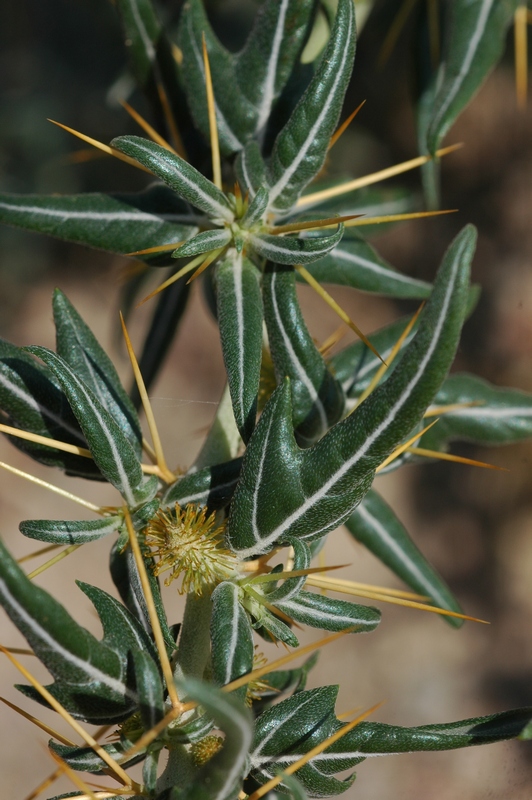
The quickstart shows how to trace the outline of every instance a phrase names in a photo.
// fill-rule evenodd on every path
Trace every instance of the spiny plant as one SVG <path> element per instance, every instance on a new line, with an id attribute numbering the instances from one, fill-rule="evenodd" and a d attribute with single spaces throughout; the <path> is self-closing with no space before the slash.
<path id="1" fill-rule="evenodd" d="M 95 335 L 59 289 L 53 299 L 57 351 L 0 342 L 1 430 L 33 459 L 78 477 L 107 482 L 121 495 L 114 507 L 100 507 L 49 485 L 95 513 L 95 520 L 23 520 L 22 534 L 61 550 L 44 566 L 52 566 L 75 549 L 104 536 L 112 537 L 110 573 L 121 600 L 78 580 L 101 620 L 104 637 L 99 641 L 33 580 L 42 568 L 27 575 L 1 544 L 0 595 L 4 608 L 55 681 L 45 688 L 7 647 L 0 648 L 31 684 L 18 687 L 25 695 L 59 712 L 82 741 L 77 744 L 44 725 L 57 772 L 71 777 L 76 791 L 54 798 L 257 799 L 274 791 L 298 799 L 342 794 L 355 780 L 353 768 L 368 756 L 455 748 L 532 735 L 532 709 L 526 708 L 455 722 L 409 728 L 368 721 L 372 708 L 345 724 L 334 712 L 338 686 L 304 688 L 318 648 L 343 635 L 375 630 L 382 614 L 376 608 L 330 597 L 325 591 L 399 603 L 437 612 L 458 628 L 468 616 L 372 484 L 377 474 L 423 458 L 450 458 L 448 444 L 456 438 L 487 444 L 515 441 L 532 434 L 532 397 L 516 390 L 500 389 L 470 375 L 449 375 L 463 323 L 479 294 L 468 282 L 476 235 L 467 225 L 449 246 L 433 285 L 405 276 L 386 263 L 360 233 L 359 227 L 426 215 L 420 211 L 364 216 L 367 205 L 385 208 L 386 195 L 356 196 L 354 190 L 424 163 L 429 202 L 437 198 L 437 166 L 443 136 L 498 58 L 515 6 L 512 2 L 450 2 L 443 11 L 447 37 L 432 84 L 420 103 L 421 156 L 384 172 L 346 182 L 332 182 L 321 174 L 330 148 L 344 128 L 337 127 L 355 56 L 356 30 L 354 0 L 318 3 L 295 0 L 264 0 L 244 47 L 234 54 L 221 45 L 199 0 L 190 0 L 181 9 L 176 44 L 169 39 L 148 0 L 117 0 L 134 74 L 154 108 L 154 127 L 130 109 L 149 137 L 120 136 L 108 146 L 75 132 L 89 143 L 146 171 L 155 182 L 138 195 L 0 196 L 0 216 L 5 222 L 137 258 L 143 267 L 136 288 L 140 290 L 149 267 L 171 267 L 138 364 L 124 322 L 122 326 L 137 385 L 129 396 Z M 147 395 L 185 308 L 189 283 L 201 274 L 206 296 L 218 323 L 228 386 L 198 459 L 178 477 L 169 467 Z M 339 580 L 310 565 L 329 534 L 342 525 L 409 586 L 406 592 Z M 428 300 L 419 312 L 366 337 L 323 288 L 322 281 L 403 299 Z M 295 292 L 297 280 L 307 281 L 361 338 L 334 355 L 319 350 L 309 333 Z M 188 600 L 180 624 L 162 602 L 158 575 L 177 581 Z M 256 656 L 255 636 L 294 648 L 271 663 Z M 301 648 L 294 630 L 303 624 L 331 633 L 315 643 Z M 143 437 L 138 411 L 142 404 L 153 444 Z M 94 789 L 85 771 L 116 783 Z M 127 770 L 143 763 L 140 783 Z M 202 174 L 211 149 L 212 178 Z M 93 736 L 80 723 L 103 726 Z M 294 658 L 311 654 L 301 666 L 290 665 Z M 115 741 L 99 743 L 111 727 Z"/>

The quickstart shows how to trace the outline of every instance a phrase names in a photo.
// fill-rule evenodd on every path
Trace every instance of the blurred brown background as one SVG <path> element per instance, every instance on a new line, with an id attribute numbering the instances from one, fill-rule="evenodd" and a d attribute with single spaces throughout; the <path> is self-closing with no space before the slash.
<path id="1" fill-rule="evenodd" d="M 422 549 L 450 583 L 468 613 L 491 621 L 490 627 L 470 624 L 455 632 L 434 616 L 393 607 L 384 608 L 383 622 L 373 635 L 343 639 L 322 654 L 310 684 L 341 683 L 338 712 L 386 700 L 376 719 L 406 725 L 448 721 L 532 703 L 530 623 L 532 603 L 532 443 L 479 452 L 466 445 L 453 450 L 506 467 L 509 472 L 493 472 L 446 464 L 409 467 L 380 480 L 378 484 Z M 443 167 L 443 205 L 460 213 L 437 220 L 406 224 L 385 234 L 378 244 L 381 251 L 397 268 L 430 280 L 449 241 L 465 222 L 474 221 L 480 233 L 473 278 L 484 288 L 479 306 L 466 325 L 457 364 L 497 383 L 532 391 L 532 109 L 519 113 L 515 106 L 510 45 L 506 58 L 453 129 L 448 141 L 464 141 L 467 147 L 447 158 Z M 119 133 L 137 132 L 123 111 L 111 102 L 106 90 L 123 75 L 123 55 L 119 28 L 110 2 L 9 0 L 0 8 L 0 191 L 63 192 L 141 188 L 145 177 L 125 165 L 101 159 L 74 165 L 68 155 L 79 149 L 79 144 L 44 120 L 50 116 L 106 142 Z M 128 261 L 11 229 L 0 229 L 0 334 L 20 345 L 36 343 L 54 347 L 50 303 L 53 286 L 60 286 L 111 352 L 127 383 L 130 373 L 117 337 L 120 277 Z M 357 781 L 345 797 L 367 800 L 528 800 L 532 795 L 532 752 L 529 745 L 513 743 L 439 754 L 406 755 L 365 762 L 359 767 Z M 163 374 L 151 394 L 171 465 L 190 465 L 224 385 L 217 331 L 197 290 Z M 367 103 L 358 123 L 337 145 L 332 171 L 339 160 L 347 173 L 363 174 L 416 155 L 409 60 L 399 47 L 386 71 L 377 73 L 361 40 L 350 97 L 352 107 L 366 97 Z M 0 707 L 0 797 L 21 800 L 54 768 L 45 748 L 46 736 L 6 707 Z M 24 518 L 82 516 L 84 510 L 2 471 L 0 484 L 1 534 L 18 557 L 38 548 L 17 533 L 18 522 Z M 66 603 L 76 619 L 98 632 L 94 612 L 74 584 L 74 576 L 111 590 L 107 570 L 108 541 L 91 544 L 37 580 Z M 353 563 L 341 575 L 362 581 L 397 585 L 393 577 L 341 531 L 330 537 L 326 552 L 329 563 Z M 345 291 L 336 294 L 362 330 L 372 331 L 410 307 Z M 2 440 L 0 458 L 101 504 L 116 502 L 115 495 L 99 485 L 66 479 L 31 462 Z M 338 325 L 311 290 L 302 289 L 310 330 L 322 342 Z M 66 733 L 52 714 L 41 713 L 10 686 L 19 679 L 5 659 L 0 662 L 2 693 Z M 139 349 L 150 309 L 144 305 L 131 322 L 132 337 Z M 4 614 L 0 618 L 0 642 L 14 647 L 20 640 Z M 180 606 L 170 590 L 171 623 L 179 619 Z M 419 188 L 419 175 L 406 175 L 400 183 Z"/>

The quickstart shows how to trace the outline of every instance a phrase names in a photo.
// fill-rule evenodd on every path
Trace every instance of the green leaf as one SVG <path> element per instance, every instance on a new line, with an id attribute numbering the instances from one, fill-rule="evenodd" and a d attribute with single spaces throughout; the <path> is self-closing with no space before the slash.
<path id="1" fill-rule="evenodd" d="M 243 145 L 246 134 L 253 130 L 255 115 L 252 107 L 240 90 L 235 68 L 235 57 L 220 42 L 213 31 L 200 0 L 189 0 L 183 9 L 180 21 L 178 43 L 183 55 L 181 72 L 189 106 L 197 126 L 207 142 L 210 138 L 210 131 L 205 81 L 202 40 L 204 34 L 209 58 L 215 101 L 216 120 L 221 151 L 223 155 L 229 155 L 240 150 Z"/>
<path id="2" fill-rule="evenodd" d="M 145 597 L 134 556 L 130 547 L 121 551 L 116 543 L 111 550 L 110 563 L 110 574 L 124 604 L 148 635 L 152 637 L 152 628 Z M 168 654 L 171 656 L 175 650 L 175 638 L 169 628 L 164 607 L 162 601 L 158 579 L 153 574 L 152 570 L 154 561 L 145 554 L 145 561 L 152 594 Z"/>
<path id="3" fill-rule="evenodd" d="M 356 398 L 367 388 L 382 363 L 363 341 L 357 340 L 332 356 L 328 363 L 331 370 L 349 398 Z M 369 340 L 386 363 L 387 362 L 394 346 L 410 321 L 411 317 L 404 317 L 368 336 Z M 411 342 L 418 328 L 417 323 L 412 329 L 405 340 L 403 348 Z"/>
<path id="4" fill-rule="evenodd" d="M 22 349 L 0 339 L 0 407 L 4 413 L 2 421 L 14 427 L 49 438 L 54 438 L 81 447 L 86 447 L 87 443 L 75 417 L 70 408 L 66 397 L 57 384 L 50 370 L 39 364 Z M 100 471 L 92 460 L 14 437 L 9 437 L 12 444 L 41 463 L 60 467 L 68 473 L 94 479 L 102 479 Z"/>
<path id="5" fill-rule="evenodd" d="M 341 241 L 331 252 L 309 266 L 309 271 L 318 282 L 348 286 L 363 291 L 399 298 L 426 299 L 430 294 L 431 288 L 430 284 L 399 272 L 378 255 L 376 251 L 359 235 L 348 229 Z"/>
<path id="6" fill-rule="evenodd" d="M 163 685 L 161 680 L 160 671 L 157 664 L 149 654 L 139 648 L 132 651 L 136 688 L 138 695 L 139 710 L 144 730 L 149 730 L 161 721 L 164 715 L 164 702 Z"/>
<path id="7" fill-rule="evenodd" d="M 184 786 L 179 796 L 184 800 L 192 800 L 196 798 L 207 797 L 211 800 L 236 800 L 240 790 L 253 734 L 253 726 L 251 713 L 238 699 L 211 686 L 191 678 L 178 682 L 189 698 L 201 704 L 209 716 L 213 718 L 217 727 L 225 733 L 224 745 L 221 750 L 212 757 L 205 766 L 198 771 L 191 782 Z"/>
<path id="8" fill-rule="evenodd" d="M 308 446 L 325 434 L 328 429 L 341 418 L 344 408 L 344 396 L 340 385 L 331 374 L 307 329 L 296 294 L 294 270 L 280 267 L 274 264 L 268 264 L 263 275 L 263 289 L 264 311 L 270 349 L 278 384 L 286 377 L 290 378 L 293 420 L 296 438 L 301 447 Z"/>
<path id="9" fill-rule="evenodd" d="M 113 364 L 90 329 L 67 298 L 60 290 L 56 288 L 53 298 L 53 308 L 56 331 L 56 352 L 75 372 L 77 376 L 94 394 L 117 423 L 140 459 L 142 452 L 142 431 L 136 411 L 129 397 L 123 387 Z"/>
<path id="10" fill-rule="evenodd" d="M 133 614 L 116 599 L 103 590 L 80 581 L 76 581 L 77 585 L 92 602 L 96 610 L 104 632 L 103 642 L 120 655 L 125 665 L 129 658 L 129 654 L 141 650 L 154 664 L 159 662 L 157 651 L 150 638 Z"/>
<path id="11" fill-rule="evenodd" d="M 197 231 L 198 217 L 168 188 L 159 184 L 154 184 L 143 192 L 131 194 L 29 195 L 16 195 L 0 194 L 0 221 L 36 232 L 50 235 L 65 240 L 121 254 L 181 241 L 187 239 Z M 141 257 L 149 261 L 161 258 L 153 255 Z M 165 263 L 169 262 L 169 256 L 165 257 Z"/>
<path id="12" fill-rule="evenodd" d="M 269 195 L 267 189 L 264 187 L 260 187 L 251 201 L 240 223 L 243 228 L 249 228 L 259 221 L 263 219 L 268 203 Z"/>
<path id="13" fill-rule="evenodd" d="M 50 740 L 48 744 L 49 748 L 63 760 L 73 769 L 77 771 L 99 774 L 103 773 L 109 767 L 106 763 L 92 748 L 88 747 L 65 746 L 54 741 Z M 132 744 L 125 745 L 120 742 L 110 744 L 103 744 L 102 747 L 112 758 L 121 762 L 122 766 L 127 767 L 132 766 L 145 758 L 143 752 L 127 762 L 120 761 L 124 753 Z M 79 789 L 78 792 L 68 796 L 79 796 Z M 65 797 L 68 795 L 61 795 Z"/>
<path id="14" fill-rule="evenodd" d="M 22 521 L 19 525 L 19 530 L 26 536 L 30 538 L 62 545 L 82 544 L 99 539 L 118 530 L 123 523 L 123 518 L 118 515 L 101 518 L 103 519 L 74 521 L 66 520 L 30 520 Z"/>
<path id="15" fill-rule="evenodd" d="M 423 436 L 420 443 L 421 447 L 440 450 L 451 440 L 460 439 L 487 445 L 502 444 L 521 440 L 532 436 L 532 395 L 518 390 L 496 387 L 477 377 L 465 374 L 454 374 L 449 376 L 434 399 L 434 406 L 441 406 L 466 403 L 476 403 L 477 405 L 443 412 L 439 417 L 437 424 Z"/>
<path id="16" fill-rule="evenodd" d="M 218 510 L 228 505 L 231 499 L 240 475 L 242 458 L 239 458 L 217 465 L 190 472 L 179 479 L 168 488 L 162 499 L 162 506 L 167 507 L 176 503 L 183 507 L 189 503 L 193 503 L 200 506 L 205 506 L 213 510 Z"/>
<path id="17" fill-rule="evenodd" d="M 43 360 L 59 381 L 86 438 L 94 460 L 107 480 L 120 491 L 129 506 L 134 507 L 151 498 L 155 493 L 157 483 L 153 476 L 145 480 L 135 451 L 115 420 L 110 415 L 90 389 L 79 379 L 73 369 L 60 357 L 46 348 L 34 346 L 26 349 Z"/>
<path id="18" fill-rule="evenodd" d="M 505 45 L 507 29 L 511 22 L 516 5 L 515 0 L 456 0 L 445 9 L 450 15 L 449 28 L 446 34 L 446 47 L 437 80 L 437 89 L 432 107 L 431 121 L 427 137 L 429 150 L 433 153 L 438 149 L 439 144 L 457 117 L 471 99 L 501 56 Z"/>
<path id="19" fill-rule="evenodd" d="M 281 264 L 289 265 L 298 264 L 308 264 L 321 258 L 333 249 L 341 240 L 343 233 L 343 225 L 339 224 L 337 231 L 332 234 L 319 236 L 311 238 L 301 238 L 297 236 L 282 236 L 266 234 L 248 234 L 249 245 L 259 256 Z"/>
<path id="20" fill-rule="evenodd" d="M 228 380 L 235 420 L 244 441 L 248 440 L 255 425 L 262 347 L 262 319 L 263 313 L 258 270 L 249 259 L 231 249 L 217 266 L 215 276 L 218 314 L 222 349 Z"/>
<path id="21" fill-rule="evenodd" d="M 460 613 L 462 609 L 446 584 L 421 553 L 396 515 L 377 492 L 370 490 L 361 503 L 344 524 L 354 538 L 362 544 L 417 593 L 430 597 L 436 606 Z M 463 620 L 445 616 L 446 622 L 455 627 L 461 627 Z"/>
<path id="22" fill-rule="evenodd" d="M 429 300 L 420 319 L 418 332 L 389 376 L 351 415 L 336 425 L 316 444 L 306 450 L 299 450 L 292 434 L 290 392 L 288 382 L 274 393 L 267 404 L 249 444 L 243 461 L 242 474 L 233 499 L 226 536 L 230 546 L 243 559 L 265 553 L 288 536 L 295 536 L 308 542 L 320 537 L 344 522 L 369 489 L 377 467 L 419 422 L 446 375 L 453 360 L 467 304 L 469 269 L 476 238 L 474 229 L 468 226 L 458 235 L 445 256 Z"/>
<path id="23" fill-rule="evenodd" d="M 267 599 L 269 603 L 279 604 L 279 601 L 287 600 L 298 594 L 306 582 L 306 576 L 286 579 L 278 586 L 267 593 Z M 310 550 L 306 544 L 295 538 L 290 540 L 290 545 L 293 549 L 293 562 L 292 571 L 306 570 L 310 567 L 311 559 Z M 280 565 L 281 569 L 284 569 L 284 565 Z"/>
<path id="24" fill-rule="evenodd" d="M 65 706 L 71 713 L 88 721 L 92 719 L 92 705 L 107 708 L 105 714 L 110 722 L 118 721 L 132 712 L 136 702 L 136 693 L 128 686 L 125 660 L 109 644 L 99 641 L 85 629 L 79 625 L 53 597 L 30 581 L 0 541 L 0 596 L 3 607 L 15 625 L 27 640 L 30 646 L 57 682 L 49 690 L 63 702 L 62 698 L 69 695 L 74 699 Z"/>
<path id="25" fill-rule="evenodd" d="M 330 736 L 341 726 L 333 712 L 338 690 L 337 686 L 328 686 L 299 693 L 267 710 L 257 718 L 251 756 L 252 776 L 262 784 Z M 330 773 L 344 771 L 359 762 L 361 758 L 346 758 L 339 754 L 331 757 L 329 748 L 297 771 L 298 779 L 310 796 L 323 796 L 339 794 L 347 789 L 354 779 L 354 774 L 342 781 L 332 777 Z M 282 783 L 279 788 L 285 789 Z"/>
<path id="26" fill-rule="evenodd" d="M 258 134 L 265 128 L 275 102 L 284 88 L 300 54 L 309 28 L 313 10 L 313 3 L 303 3 L 297 0 L 269 0 L 261 6 L 257 14 L 253 28 L 243 49 L 236 59 L 235 72 L 238 84 L 241 92 L 253 109 L 254 123 L 253 133 Z"/>
<path id="27" fill-rule="evenodd" d="M 233 222 L 234 214 L 223 192 L 191 165 L 178 156 L 161 146 L 144 138 L 135 136 L 122 136 L 112 140 L 111 145 L 130 157 L 135 159 L 168 185 L 176 194 L 204 212 L 213 220 L 225 222 Z"/>
<path id="28" fill-rule="evenodd" d="M 278 608 L 296 621 L 319 629 L 331 631 L 338 631 L 353 627 L 353 633 L 366 632 L 374 630 L 380 621 L 381 615 L 380 611 L 374 608 L 328 597 L 323 595 L 303 591 L 295 596 L 275 603 Z"/>
<path id="29" fill-rule="evenodd" d="M 256 620 L 253 624 L 253 628 L 268 642 L 274 642 L 276 643 L 280 641 L 292 647 L 299 647 L 299 641 L 286 623 L 268 611 L 268 610 L 257 603 L 252 606 L 252 613 L 256 611 Z"/>
<path id="30" fill-rule="evenodd" d="M 268 673 L 262 679 L 265 686 L 257 691 L 259 697 L 253 701 L 253 707 L 254 711 L 262 711 L 272 700 L 278 700 L 281 694 L 294 694 L 305 689 L 309 671 L 315 666 L 318 657 L 318 653 L 314 653 L 311 657 L 304 662 L 302 666 L 289 670 L 281 670 Z"/>
<path id="31" fill-rule="evenodd" d="M 225 581 L 218 585 L 212 595 L 212 612 L 210 629 L 211 635 L 211 653 L 214 684 L 222 686 L 238 678 L 252 670 L 254 653 L 253 634 L 247 613 L 240 603 L 239 594 L 239 589 L 235 584 Z M 234 693 L 245 701 L 247 689 L 245 686 Z"/>
<path id="32" fill-rule="evenodd" d="M 152 4 L 149 0 L 117 0 L 116 4 L 123 24 L 126 43 L 131 63 L 138 82 L 143 88 L 151 76 L 157 60 L 157 45 L 160 38 L 163 34 L 162 28 L 155 14 Z"/>
<path id="33" fill-rule="evenodd" d="M 287 123 L 276 138 L 269 165 L 270 185 L 270 206 L 272 210 L 282 211 L 291 207 L 309 181 L 318 173 L 324 161 L 331 136 L 337 124 L 353 65 L 356 39 L 354 3 L 350 0 L 340 0 L 329 43 L 310 83 Z"/>
<path id="34" fill-rule="evenodd" d="M 251 140 L 240 152 L 235 161 L 235 173 L 239 184 L 244 194 L 249 193 L 250 197 L 254 198 L 261 188 L 267 188 L 266 172 L 266 168 L 259 145 L 255 140 Z"/>
<path id="35" fill-rule="evenodd" d="M 204 231 L 195 235 L 172 253 L 172 258 L 182 258 L 195 256 L 216 249 L 223 247 L 228 244 L 231 239 L 231 230 L 224 228 Z"/>

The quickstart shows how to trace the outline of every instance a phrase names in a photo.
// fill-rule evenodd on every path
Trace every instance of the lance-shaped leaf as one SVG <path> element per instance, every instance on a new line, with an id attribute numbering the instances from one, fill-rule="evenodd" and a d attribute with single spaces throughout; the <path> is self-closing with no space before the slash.
<path id="1" fill-rule="evenodd" d="M 267 187 L 266 172 L 266 168 L 259 145 L 255 140 L 251 140 L 240 152 L 235 161 L 235 173 L 239 184 L 244 194 L 248 192 L 252 199 L 261 187 Z"/>
<path id="2" fill-rule="evenodd" d="M 253 109 L 255 119 L 253 133 L 257 134 L 264 128 L 270 116 L 273 105 L 288 81 L 306 38 L 313 10 L 313 3 L 303 3 L 298 0 L 269 0 L 259 9 L 252 30 L 243 49 L 236 59 L 236 76 L 240 90 Z"/>
<path id="3" fill-rule="evenodd" d="M 95 462 L 109 482 L 119 490 L 128 504 L 133 507 L 150 499 L 155 494 L 157 483 L 153 476 L 145 481 L 137 454 L 117 423 L 94 394 L 78 377 L 72 368 L 59 356 L 46 348 L 34 346 L 27 349 L 46 363 L 60 383 L 83 432 Z"/>
<path id="4" fill-rule="evenodd" d="M 158 663 L 157 651 L 150 638 L 133 614 L 115 598 L 103 590 L 80 581 L 76 581 L 77 585 L 92 602 L 98 614 L 104 633 L 103 641 L 120 655 L 125 666 L 131 653 L 140 650 L 149 657 L 154 664 Z"/>
<path id="5" fill-rule="evenodd" d="M 432 106 L 432 115 L 427 137 L 429 150 L 434 153 L 456 118 L 470 100 L 501 56 L 505 45 L 507 30 L 516 6 L 515 0 L 456 0 L 446 9 L 450 16 L 448 30 L 446 34 L 446 46 L 437 81 L 437 89 Z"/>
<path id="6" fill-rule="evenodd" d="M 341 240 L 343 233 L 343 225 L 339 224 L 337 231 L 329 235 L 323 235 L 312 238 L 301 238 L 297 236 L 282 236 L 266 234 L 249 234 L 248 241 L 251 248 L 259 255 L 273 262 L 286 265 L 301 264 L 308 264 L 321 258 L 333 249 Z"/>
<path id="7" fill-rule="evenodd" d="M 191 0 L 184 7 L 180 21 L 178 42 L 183 55 L 181 70 L 188 103 L 196 124 L 203 134 L 204 138 L 209 141 L 210 131 L 203 54 L 202 39 L 204 35 L 210 64 L 215 103 L 215 109 L 220 148 L 222 154 L 229 155 L 240 150 L 248 133 L 253 131 L 255 114 L 252 107 L 240 89 L 235 70 L 235 57 L 222 45 L 213 31 L 200 0 Z"/>
<path id="8" fill-rule="evenodd" d="M 229 582 L 222 582 L 214 591 L 212 595 L 212 612 L 210 629 L 211 635 L 211 653 L 213 676 L 216 685 L 224 685 L 238 678 L 252 670 L 254 653 L 253 634 L 248 615 L 240 603 L 240 592 L 238 586 Z M 247 686 L 236 691 L 243 700 L 246 696 Z"/>
<path id="9" fill-rule="evenodd" d="M 446 443 L 455 439 L 461 439 L 477 443 L 493 445 L 518 441 L 532 436 L 532 396 L 519 390 L 496 387 L 477 377 L 465 374 L 454 374 L 447 379 L 434 399 L 434 406 L 473 404 L 468 407 L 451 409 L 442 413 L 437 424 L 433 429 L 422 437 L 420 446 L 432 449 L 441 449 Z"/>
<path id="10" fill-rule="evenodd" d="M 232 503 L 227 532 L 228 543 L 240 558 L 248 558 L 268 551 L 288 535 L 308 541 L 319 538 L 345 521 L 369 489 L 377 467 L 418 423 L 444 379 L 453 360 L 467 304 L 469 269 L 476 238 L 474 228 L 468 227 L 459 234 L 446 253 L 431 296 L 420 319 L 418 332 L 385 382 L 379 387 L 347 418 L 333 427 L 318 443 L 306 450 L 299 450 L 292 434 L 290 392 L 288 383 L 276 390 L 266 406 L 245 454 L 241 477 Z"/>
<path id="11" fill-rule="evenodd" d="M 252 610 L 257 612 L 257 621 L 253 623 L 253 627 L 259 634 L 263 638 L 268 642 L 276 642 L 280 641 L 292 647 L 299 647 L 299 641 L 288 625 L 280 619 L 261 606 L 260 603 L 256 603 Z"/>
<path id="12" fill-rule="evenodd" d="M 0 195 L 0 221 L 36 232 L 115 253 L 127 253 L 188 239 L 197 229 L 197 219 L 190 208 L 165 186 L 154 184 L 143 192 L 132 194 L 29 195 Z M 145 256 L 147 260 L 161 258 L 157 256 Z"/>
<path id="13" fill-rule="evenodd" d="M 117 721 L 132 712 L 137 696 L 127 682 L 125 660 L 109 644 L 99 641 L 71 617 L 61 604 L 45 591 L 30 581 L 0 541 L 0 590 L 1 602 L 6 612 L 56 681 L 49 689 L 58 699 L 66 698 L 65 708 L 78 717 L 90 719 L 93 705 L 99 709 L 106 708 L 105 716 L 111 721 Z M 33 696 L 37 692 L 26 686 L 24 692 Z"/>
<path id="14" fill-rule="evenodd" d="M 90 388 L 101 404 L 115 420 L 134 449 L 139 459 L 142 452 L 142 433 L 139 420 L 135 409 L 121 382 L 113 364 L 90 329 L 68 299 L 60 290 L 56 288 L 53 299 L 53 308 L 56 331 L 56 352 L 71 367 L 86 386 Z"/>
<path id="15" fill-rule="evenodd" d="M 232 248 L 217 266 L 215 279 L 216 285 L 218 320 L 223 354 L 228 380 L 235 420 L 244 441 L 248 441 L 255 424 L 259 383 L 262 346 L 262 323 L 263 313 L 258 270 L 251 261 Z"/>
<path id="16" fill-rule="evenodd" d="M 182 258 L 195 256 L 216 249 L 223 247 L 228 244 L 231 239 L 231 232 L 228 228 L 220 229 L 208 230 L 197 234 L 178 248 L 172 254 L 172 258 Z"/>
<path id="17" fill-rule="evenodd" d="M 86 447 L 87 443 L 64 394 L 58 386 L 52 373 L 45 367 L 39 364 L 22 349 L 0 339 L 0 409 L 4 412 L 2 421 L 21 429 L 48 438 L 53 438 L 81 447 Z M 101 473 L 92 460 L 16 437 L 10 437 L 10 442 L 39 462 L 63 468 L 67 473 L 94 479 L 102 479 Z"/>
<path id="18" fill-rule="evenodd" d="M 268 602 L 278 605 L 280 601 L 288 600 L 299 593 L 306 581 L 306 575 L 293 578 L 288 578 L 267 594 Z M 311 555 L 309 546 L 295 538 L 290 540 L 290 544 L 293 549 L 293 562 L 292 571 L 306 570 L 310 567 Z M 284 565 L 280 565 L 281 571 Z M 289 612 L 287 616 L 292 616 Z"/>
<path id="19" fill-rule="evenodd" d="M 191 472 L 181 478 L 168 488 L 162 499 L 162 505 L 167 507 L 176 503 L 183 507 L 189 503 L 193 503 L 199 506 L 206 506 L 210 509 L 215 510 L 221 509 L 229 504 L 237 484 L 242 464 L 242 457 L 227 462 Z"/>
<path id="20" fill-rule="evenodd" d="M 188 678 L 179 682 L 181 687 L 189 698 L 198 702 L 215 722 L 216 726 L 225 733 L 224 746 L 195 775 L 192 780 L 183 787 L 180 796 L 185 800 L 191 800 L 200 796 L 209 797 L 209 800 L 235 800 L 238 796 L 253 736 L 253 726 L 251 713 L 239 699 L 194 679 Z"/>
<path id="21" fill-rule="evenodd" d="M 317 349 L 307 329 L 299 304 L 296 291 L 294 270 L 280 267 L 271 263 L 266 266 L 263 278 L 264 311 L 270 349 L 277 380 L 280 384 L 285 377 L 290 377 L 293 419 L 297 440 L 301 446 L 308 446 L 325 434 L 329 427 L 339 420 L 344 410 L 344 396 L 340 385 L 329 371 L 322 356 Z"/>
<path id="22" fill-rule="evenodd" d="M 262 784 L 285 767 L 287 759 L 291 762 L 295 761 L 336 731 L 340 726 L 333 711 L 338 691 L 338 686 L 327 686 L 307 691 L 301 692 L 269 709 L 259 716 L 256 722 L 254 739 L 251 754 L 252 776 Z M 354 779 L 354 774 L 344 782 L 321 773 L 320 768 L 324 760 L 322 752 L 297 772 L 298 778 L 311 795 L 318 796 L 339 794 L 347 788 Z M 336 756 L 336 772 L 351 768 L 361 759 L 342 759 Z"/>
<path id="23" fill-rule="evenodd" d="M 116 543 L 111 550 L 110 561 L 110 574 L 122 600 L 127 608 L 151 638 L 152 630 L 149 613 L 136 562 L 131 547 L 121 550 Z M 154 560 L 145 556 L 148 577 L 152 594 L 168 654 L 171 655 L 175 649 L 175 637 L 169 628 L 164 607 L 162 601 L 158 579 L 153 574 Z"/>
<path id="24" fill-rule="evenodd" d="M 118 0 L 117 6 L 124 29 L 130 60 L 135 76 L 141 87 L 145 87 L 151 76 L 157 60 L 157 44 L 163 33 L 161 25 L 156 17 L 152 3 L 148 0 Z"/>
<path id="25" fill-rule="evenodd" d="M 347 286 L 363 291 L 376 293 L 397 298 L 417 298 L 424 299 L 430 295 L 431 288 L 430 284 L 399 272 L 378 255 L 376 251 L 360 236 L 349 230 L 335 248 L 325 256 L 311 265 L 308 270 L 317 281 L 324 283 L 329 283 Z"/>
<path id="26" fill-rule="evenodd" d="M 19 529 L 24 536 L 42 541 L 63 545 L 82 544 L 99 539 L 118 530 L 123 523 L 123 518 L 117 514 L 102 519 L 73 521 L 67 520 L 30 520 L 22 521 L 19 525 Z"/>
<path id="27" fill-rule="evenodd" d="M 335 129 L 339 117 L 353 64 L 356 40 L 354 3 L 350 0 L 340 0 L 329 43 L 309 85 L 288 121 L 275 140 L 269 166 L 271 192 L 270 197 L 270 208 L 281 211 L 290 208 L 306 185 L 319 171 L 324 161 L 331 136 Z"/>
<path id="28" fill-rule="evenodd" d="M 338 772 L 351 768 L 367 757 L 409 752 L 446 750 L 506 740 L 518 736 L 532 717 L 532 709 L 527 708 L 469 719 L 453 723 L 406 728 L 382 723 L 361 722 L 318 755 L 297 772 L 298 778 L 310 794 L 322 795 L 326 784 L 321 782 L 321 777 L 329 777 Z M 264 712 L 257 720 L 252 756 L 252 775 L 262 784 L 277 772 L 295 763 L 314 746 L 342 728 L 342 724 L 334 715 L 334 705 L 338 688 L 333 686 L 301 693 Z"/>
<path id="29" fill-rule="evenodd" d="M 125 154 L 135 159 L 163 181 L 179 196 L 206 213 L 211 219 L 230 222 L 235 218 L 225 194 L 191 165 L 178 156 L 161 146 L 144 138 L 135 136 L 122 136 L 113 140 L 111 144 Z"/>
<path id="30" fill-rule="evenodd" d="M 353 627 L 353 633 L 373 631 L 380 622 L 381 614 L 378 609 L 328 597 L 324 595 L 303 591 L 289 599 L 274 603 L 278 608 L 296 621 L 323 630 L 338 631 Z"/>
<path id="31" fill-rule="evenodd" d="M 377 492 L 371 489 L 350 517 L 346 520 L 345 525 L 353 537 L 362 544 L 417 593 L 430 597 L 436 606 L 460 613 L 462 609 L 446 584 L 436 571 L 429 563 L 412 540 L 403 525 L 392 510 Z M 451 617 L 445 617 L 446 622 L 455 627 L 461 627 L 463 620 Z"/>
<path id="32" fill-rule="evenodd" d="M 241 221 L 241 226 L 245 228 L 249 228 L 262 219 L 267 208 L 269 195 L 266 187 L 261 186 L 251 201 Z"/>

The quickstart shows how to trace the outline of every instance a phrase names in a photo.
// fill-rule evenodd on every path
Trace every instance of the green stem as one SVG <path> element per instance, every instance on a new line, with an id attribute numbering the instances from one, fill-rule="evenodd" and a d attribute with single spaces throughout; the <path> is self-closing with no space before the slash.
<path id="1" fill-rule="evenodd" d="M 175 674 L 177 678 L 180 674 L 201 679 L 208 662 L 210 654 L 210 634 L 211 600 L 210 595 L 197 596 L 193 594 L 188 594 L 178 644 Z"/>
<path id="2" fill-rule="evenodd" d="M 213 422 L 203 446 L 195 462 L 195 468 L 200 469 L 207 466 L 213 466 L 236 457 L 240 448 L 242 441 L 235 422 L 228 386 L 226 385 Z"/>

